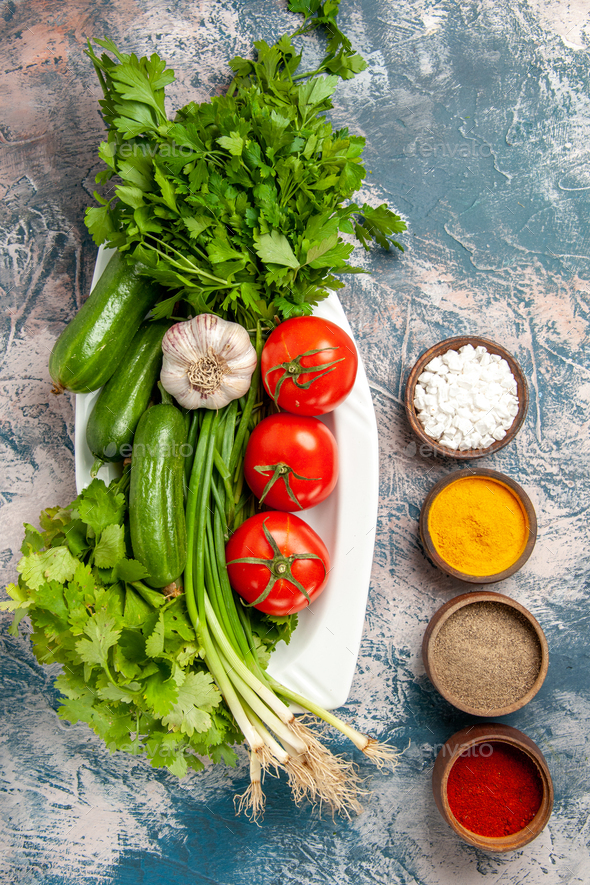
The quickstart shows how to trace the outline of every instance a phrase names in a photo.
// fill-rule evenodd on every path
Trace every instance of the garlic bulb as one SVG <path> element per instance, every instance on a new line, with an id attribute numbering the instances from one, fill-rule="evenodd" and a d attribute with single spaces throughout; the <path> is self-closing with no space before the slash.
<path id="1" fill-rule="evenodd" d="M 162 345 L 163 363 L 160 378 L 163 387 L 184 407 L 190 409 L 202 408 L 219 409 L 234 399 L 241 397 L 248 391 L 257 361 L 256 353 L 245 328 L 238 324 L 226 321 L 214 315 L 201 314 L 188 321 L 177 323 L 165 333 Z"/>

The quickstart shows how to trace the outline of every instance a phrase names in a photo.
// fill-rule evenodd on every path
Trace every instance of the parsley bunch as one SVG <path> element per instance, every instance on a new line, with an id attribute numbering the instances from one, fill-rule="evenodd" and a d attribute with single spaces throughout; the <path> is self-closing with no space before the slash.
<path id="1" fill-rule="evenodd" d="M 97 245 L 106 244 L 128 252 L 147 274 L 174 292 L 156 307 L 155 317 L 171 316 L 179 297 L 186 300 L 193 312 L 214 312 L 252 327 L 259 317 L 307 315 L 332 290 L 344 287 L 337 275 L 364 271 L 347 262 L 354 248 L 340 234 L 354 234 L 367 250 L 374 239 L 383 248 L 402 247 L 391 235 L 405 230 L 406 224 L 384 204 L 376 208 L 347 202 L 366 177 L 361 157 L 365 139 L 342 129 L 335 132 L 326 117 L 339 78 L 349 79 L 367 66 L 335 23 L 340 0 L 289 0 L 289 9 L 307 16 L 301 28 L 270 46 L 264 41 L 256 41 L 257 61 L 236 57 L 229 64 L 235 76 L 226 94 L 203 104 L 189 103 L 169 121 L 164 110 L 165 89 L 175 75 L 155 53 L 149 58 L 121 53 L 110 39 L 95 41 L 116 58 L 88 50 L 105 95 L 100 103 L 109 134 L 98 150 L 107 168 L 96 176 L 99 183 L 120 179 L 110 200 L 95 194 L 100 206 L 87 209 L 86 223 Z M 299 72 L 301 60 L 292 39 L 321 26 L 329 32 L 325 55 L 315 71 Z"/>
<path id="2" fill-rule="evenodd" d="M 176 776 L 184 777 L 189 767 L 198 770 L 204 767 L 198 755 L 233 764 L 237 758 L 231 745 L 243 740 L 202 658 L 201 643 L 187 615 L 184 596 L 169 598 L 142 583 L 147 570 L 131 557 L 127 518 L 128 475 L 108 486 L 96 478 L 68 507 L 44 509 L 40 517 L 41 531 L 26 523 L 18 583 L 7 586 L 10 599 L 0 603 L 0 608 L 15 612 L 10 632 L 17 636 L 19 623 L 26 614 L 31 619 L 33 650 L 40 663 L 60 663 L 63 670 L 54 683 L 61 694 L 58 715 L 73 724 L 83 720 L 104 740 L 109 749 L 147 756 L 154 767 L 167 766 Z M 265 664 L 278 638 L 289 639 L 291 623 L 260 625 L 259 660 Z"/>

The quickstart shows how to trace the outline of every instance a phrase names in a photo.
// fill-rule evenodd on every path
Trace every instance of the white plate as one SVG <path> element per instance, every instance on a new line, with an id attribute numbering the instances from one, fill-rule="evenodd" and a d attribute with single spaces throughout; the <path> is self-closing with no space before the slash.
<path id="1" fill-rule="evenodd" d="M 364 368 L 359 357 L 359 369 L 353 390 L 345 402 L 322 419 L 334 434 L 338 443 L 340 462 L 339 480 L 333 493 L 321 504 L 300 514 L 321 536 L 330 553 L 332 567 L 326 589 L 312 605 L 299 613 L 299 623 L 289 645 L 280 643 L 270 659 L 269 672 L 286 686 L 327 709 L 335 709 L 346 702 L 355 670 L 362 633 L 372 565 L 378 505 L 378 438 L 375 414 Z M 88 416 L 98 395 L 98 391 L 76 395 L 75 414 L 75 461 L 78 492 L 90 482 L 90 470 L 94 459 L 86 443 L 86 427 Z M 338 324 L 352 336 L 352 331 L 337 296 L 333 294 L 316 308 L 315 314 Z M 111 251 L 99 249 L 92 285 L 96 283 L 107 263 Z M 119 473 L 116 465 L 105 465 L 98 474 L 107 483 Z"/>

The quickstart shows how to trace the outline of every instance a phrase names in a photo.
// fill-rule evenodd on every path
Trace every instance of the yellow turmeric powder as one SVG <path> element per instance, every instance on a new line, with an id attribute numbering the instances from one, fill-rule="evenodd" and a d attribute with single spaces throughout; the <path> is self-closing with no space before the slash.
<path id="1" fill-rule="evenodd" d="M 454 569 L 473 576 L 485 576 L 497 574 L 508 568 L 520 557 L 527 543 L 529 525 L 526 512 L 518 496 L 507 486 L 495 479 L 482 475 L 457 479 L 444 488 L 433 501 L 428 518 L 428 527 L 436 552 Z"/>

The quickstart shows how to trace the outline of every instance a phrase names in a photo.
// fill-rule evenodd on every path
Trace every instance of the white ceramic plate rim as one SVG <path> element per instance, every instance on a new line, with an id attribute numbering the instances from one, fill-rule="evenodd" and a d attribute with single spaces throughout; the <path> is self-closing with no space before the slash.
<path id="1" fill-rule="evenodd" d="M 327 709 L 334 709 L 346 703 L 354 674 L 362 635 L 373 557 L 378 505 L 378 436 L 375 414 L 364 368 L 359 355 L 359 370 L 352 392 L 343 404 L 322 419 L 335 435 L 338 444 L 340 460 L 339 481 L 333 493 L 321 504 L 300 514 L 321 536 L 329 550 L 332 566 L 326 589 L 314 603 L 299 614 L 299 623 L 288 646 L 281 642 L 271 657 L 269 673 L 287 687 Z M 88 448 L 85 437 L 88 417 L 98 395 L 97 391 L 87 394 L 77 394 L 75 400 L 75 452 L 76 484 L 79 491 L 89 483 L 93 457 Z M 315 314 L 336 323 L 353 335 L 337 295 L 332 294 L 315 310 Z M 107 265 L 111 252 L 101 248 L 98 253 L 92 284 L 92 288 Z M 117 468 L 106 464 L 97 475 L 108 483 L 117 473 Z"/>

